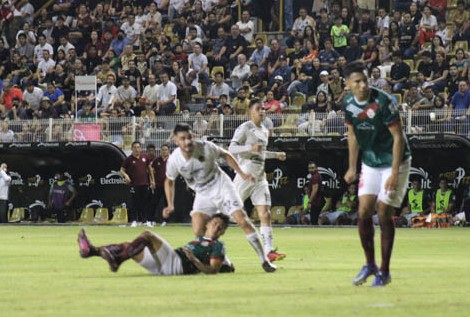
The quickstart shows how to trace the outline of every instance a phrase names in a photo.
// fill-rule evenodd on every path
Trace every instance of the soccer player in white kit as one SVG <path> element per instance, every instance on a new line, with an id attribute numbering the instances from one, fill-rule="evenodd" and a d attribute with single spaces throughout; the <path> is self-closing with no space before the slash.
<path id="1" fill-rule="evenodd" d="M 237 174 L 234 180 L 235 186 L 243 201 L 250 198 L 258 213 L 260 220 L 260 231 L 264 244 L 264 250 L 270 261 L 282 260 L 286 255 L 278 252 L 274 250 L 270 206 L 271 208 L 271 197 L 265 171 L 265 159 L 278 159 L 282 161 L 286 159 L 286 152 L 274 152 L 266 150 L 268 144 L 269 132 L 267 128 L 262 124 L 266 114 L 262 104 L 259 100 L 255 99 L 249 103 L 249 110 L 250 120 L 240 125 L 236 130 L 229 146 L 229 151 L 237 157 L 243 170 L 251 174 L 255 177 L 255 181 L 248 180 L 244 179 L 242 175 Z"/>
<path id="2" fill-rule="evenodd" d="M 261 240 L 254 226 L 243 210 L 243 203 L 232 182 L 228 175 L 224 173 L 217 163 L 218 158 L 224 158 L 230 167 L 234 169 L 243 179 L 252 180 L 253 176 L 243 171 L 234 157 L 229 152 L 209 141 L 194 140 L 190 126 L 186 124 L 177 124 L 173 132 L 174 141 L 178 147 L 170 156 L 167 163 L 165 186 L 165 192 L 168 204 L 163 211 L 164 219 L 168 217 L 174 210 L 175 187 L 174 182 L 177 176 L 181 175 L 185 180 L 188 186 L 196 193 L 191 213 L 193 230 L 196 236 L 203 236 L 207 222 L 213 214 L 221 212 L 232 217 L 244 232 L 248 241 L 257 253 L 263 268 L 266 272 L 274 272 L 276 268 L 264 253 Z"/>

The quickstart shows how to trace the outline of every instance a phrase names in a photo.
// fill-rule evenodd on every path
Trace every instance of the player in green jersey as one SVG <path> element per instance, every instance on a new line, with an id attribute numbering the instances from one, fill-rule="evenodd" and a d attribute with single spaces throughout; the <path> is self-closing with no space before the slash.
<path id="1" fill-rule="evenodd" d="M 391 277 L 389 269 L 395 234 L 394 224 L 392 218 L 395 208 L 399 208 L 406 192 L 411 161 L 411 155 L 407 140 L 402 128 L 401 120 L 397 107 L 392 101 L 391 96 L 380 90 L 368 86 L 367 77 L 364 73 L 365 66 L 360 62 L 348 64 L 344 72 L 347 86 L 351 92 L 344 97 L 345 122 L 348 128 L 349 167 L 344 177 L 345 181 L 349 184 L 355 181 L 357 177 L 357 166 L 360 149 L 362 153 L 362 160 L 358 194 L 359 199 L 358 220 L 359 234 L 366 258 L 366 264 L 353 281 L 353 285 L 362 285 L 370 275 L 376 275 L 371 286 L 383 286 L 391 282 Z M 381 244 L 382 262 L 379 270 L 375 262 L 373 215 L 376 205 L 381 229 Z"/>
<path id="2" fill-rule="evenodd" d="M 86 258 L 94 256 L 99 256 L 106 260 L 110 267 L 111 271 L 116 272 L 121 264 L 125 261 L 132 258 L 136 262 L 143 267 L 150 273 L 156 275 L 174 275 L 193 274 L 201 272 L 208 274 L 214 274 L 220 272 L 234 272 L 233 266 L 225 267 L 223 263 L 225 256 L 225 245 L 218 240 L 225 232 L 229 224 L 229 216 L 219 213 L 212 216 L 207 223 L 204 236 L 199 237 L 180 248 L 174 249 L 160 236 L 150 231 L 145 231 L 138 236 L 134 241 L 117 244 L 112 244 L 99 247 L 93 246 L 88 239 L 83 228 L 79 233 L 77 242 L 78 241 L 81 257 Z"/>

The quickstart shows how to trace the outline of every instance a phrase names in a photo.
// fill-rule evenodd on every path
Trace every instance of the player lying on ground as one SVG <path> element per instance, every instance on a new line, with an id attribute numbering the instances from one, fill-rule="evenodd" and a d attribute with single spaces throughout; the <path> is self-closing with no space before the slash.
<path id="1" fill-rule="evenodd" d="M 80 230 L 77 241 L 79 245 L 81 257 L 86 258 L 94 256 L 99 256 L 108 262 L 111 271 L 116 272 L 121 264 L 125 261 L 132 258 L 136 262 L 147 270 L 149 273 L 157 275 L 176 275 L 195 274 L 201 272 L 208 274 L 213 274 L 221 272 L 234 272 L 233 266 L 222 265 L 225 257 L 225 247 L 223 243 L 218 240 L 225 232 L 229 224 L 229 217 L 223 214 L 214 214 L 207 223 L 205 233 L 203 237 L 198 237 L 181 248 L 173 249 L 168 242 L 158 235 L 150 231 L 143 231 L 134 241 L 96 247 L 91 244 L 87 237 L 84 229 Z"/>

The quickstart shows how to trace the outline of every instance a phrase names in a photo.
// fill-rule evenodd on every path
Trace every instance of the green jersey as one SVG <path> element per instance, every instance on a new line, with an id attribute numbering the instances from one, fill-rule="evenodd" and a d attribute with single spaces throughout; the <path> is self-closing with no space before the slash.
<path id="1" fill-rule="evenodd" d="M 210 258 L 219 258 L 224 261 L 225 255 L 225 248 L 224 244 L 219 241 L 204 237 L 197 237 L 196 239 L 186 244 L 185 247 L 192 251 L 196 258 L 198 258 L 203 264 L 210 265 Z M 182 260 L 183 270 L 184 274 L 195 274 L 200 272 L 198 268 L 189 260 L 183 251 L 183 248 L 179 248 L 175 250 Z"/>
<path id="2" fill-rule="evenodd" d="M 390 95 L 378 89 L 371 87 L 368 101 L 362 102 L 357 101 L 352 92 L 346 95 L 343 102 L 343 107 L 345 110 L 345 123 L 353 126 L 354 132 L 359 146 L 362 151 L 362 160 L 365 165 L 372 167 L 391 167 L 393 159 L 393 138 L 388 127 L 399 123 L 401 119 L 396 104 L 393 103 Z M 411 153 L 405 134 L 405 146 L 403 154 L 402 161 L 410 157 Z"/>

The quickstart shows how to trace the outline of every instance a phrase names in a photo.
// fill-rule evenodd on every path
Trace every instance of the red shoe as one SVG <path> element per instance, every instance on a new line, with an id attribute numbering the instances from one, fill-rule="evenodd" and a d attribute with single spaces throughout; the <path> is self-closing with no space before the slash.
<path id="1" fill-rule="evenodd" d="M 286 254 L 277 252 L 276 250 L 273 250 L 269 252 L 267 256 L 270 261 L 272 262 L 282 260 L 286 257 Z"/>
<path id="2" fill-rule="evenodd" d="M 90 256 L 91 243 L 89 241 L 87 237 L 84 229 L 82 228 L 79 233 L 78 236 L 77 240 L 79 247 L 80 256 L 83 258 L 86 258 Z"/>

